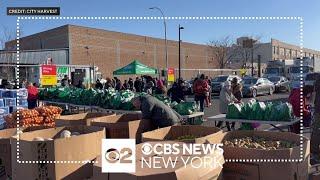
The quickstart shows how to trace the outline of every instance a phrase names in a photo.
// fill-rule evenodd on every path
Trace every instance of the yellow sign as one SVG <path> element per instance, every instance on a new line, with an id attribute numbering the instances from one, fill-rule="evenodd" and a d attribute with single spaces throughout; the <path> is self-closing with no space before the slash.
<path id="1" fill-rule="evenodd" d="M 168 74 L 168 81 L 170 82 L 174 82 L 175 80 L 174 74 Z"/>
<path id="2" fill-rule="evenodd" d="M 41 85 L 46 85 L 44 86 L 48 85 L 50 86 L 58 84 L 57 83 L 57 76 L 55 75 L 43 75 L 41 78 Z"/>

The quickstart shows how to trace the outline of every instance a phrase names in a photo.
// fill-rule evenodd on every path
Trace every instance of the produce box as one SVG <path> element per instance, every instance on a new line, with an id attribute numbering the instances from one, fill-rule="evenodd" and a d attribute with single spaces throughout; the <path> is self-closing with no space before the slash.
<path id="1" fill-rule="evenodd" d="M 265 163 L 224 163 L 223 168 L 222 179 L 225 180 L 258 180 L 256 179 L 262 180 L 279 179 L 292 180 L 290 179 L 297 180 L 307 180 L 309 175 L 309 159 L 307 158 L 302 162 L 294 162 L 286 163 L 282 162 L 278 163 L 269 163 L 271 162 Z"/>
<path id="2" fill-rule="evenodd" d="M 17 101 L 19 102 L 17 104 L 20 106 L 28 106 L 28 102 L 27 99 L 18 99 Z"/>
<path id="3" fill-rule="evenodd" d="M 18 90 L 17 95 L 20 99 L 27 99 L 28 95 L 28 92 L 26 88 L 22 88 Z"/>
<path id="4" fill-rule="evenodd" d="M 233 131 L 231 132 L 221 133 L 209 140 L 210 143 L 219 143 L 223 142 L 224 155 L 225 159 L 296 159 L 300 159 L 300 140 L 301 136 L 297 134 L 285 132 L 252 131 Z M 310 147 L 310 143 L 308 139 L 302 136 L 303 144 L 303 162 L 290 162 L 282 163 L 284 162 L 274 163 L 270 162 L 264 163 L 259 162 L 245 163 L 228 163 L 224 164 L 223 173 L 223 179 L 230 180 L 251 180 L 258 179 L 262 180 L 275 179 L 293 179 L 302 180 L 307 179 L 309 166 Z M 256 139 L 256 140 L 252 142 L 248 141 L 248 137 Z M 237 144 L 232 143 L 237 141 Z M 266 148 L 265 146 L 271 146 Z"/>
<path id="5" fill-rule="evenodd" d="M 214 127 L 210 127 L 198 125 L 183 125 L 181 126 L 172 126 L 158 129 L 148 132 L 142 134 L 142 142 L 153 141 L 159 141 L 170 140 L 186 142 L 193 143 L 206 143 L 208 138 L 209 139 L 223 132 L 218 128 Z"/>
<path id="6" fill-rule="evenodd" d="M 236 131 L 221 133 L 214 136 L 208 140 L 211 143 L 219 143 L 229 141 L 236 139 L 249 137 L 262 138 L 269 141 L 277 141 L 294 143 L 294 145 L 289 148 L 269 149 L 265 149 L 240 147 L 232 147 L 225 144 L 223 148 L 224 150 L 224 157 L 227 159 L 300 159 L 300 138 L 304 139 L 303 140 L 303 157 L 305 158 L 309 156 L 310 148 L 310 142 L 308 139 L 297 134 L 286 132 L 280 132 L 258 131 L 248 131 L 242 130 L 244 131 Z"/>
<path id="7" fill-rule="evenodd" d="M 154 129 L 151 120 L 147 119 L 141 119 L 141 115 L 139 114 L 121 114 L 123 115 L 110 116 L 100 117 L 95 119 L 91 121 L 91 125 L 94 126 L 105 127 L 106 129 L 106 137 L 115 138 L 135 138 L 137 143 L 141 143 L 141 134 L 144 132 L 149 131 Z"/>
<path id="8" fill-rule="evenodd" d="M 3 169 L 3 173 L 0 174 L 0 180 L 5 179 L 5 180 L 8 178 L 6 177 L 11 177 L 11 148 L 10 137 L 15 136 L 17 133 L 17 128 L 12 128 L 8 129 L 0 130 L 0 169 Z M 48 128 L 46 127 L 41 126 L 37 127 L 21 128 L 20 127 L 21 132 L 27 132 Z M 15 145 L 16 147 L 16 144 L 12 144 Z"/>
<path id="9" fill-rule="evenodd" d="M 157 155 L 156 154 L 157 158 L 161 158 L 160 162 L 156 166 L 161 168 L 149 167 L 145 165 L 142 169 L 142 158 L 150 162 L 149 157 L 155 156 L 154 154 L 148 155 L 143 154 L 141 150 L 144 143 L 136 145 L 136 173 L 101 173 L 102 168 L 101 161 L 100 162 L 101 157 L 96 158 L 100 161 L 94 164 L 93 171 L 93 180 L 149 180 L 147 179 L 159 180 L 163 179 L 168 180 L 192 180 L 199 179 L 208 180 L 206 179 L 215 180 L 220 179 L 222 168 L 218 166 L 216 167 L 205 166 L 204 164 L 200 164 L 207 158 L 212 158 L 216 157 L 220 164 L 223 164 L 224 162 L 223 156 L 219 154 L 215 151 L 211 153 L 206 154 L 202 153 L 199 155 L 182 154 L 182 151 L 175 155 Z M 177 159 L 175 165 L 170 166 L 166 166 L 162 160 L 162 157 L 164 161 L 168 161 L 168 159 Z M 185 160 L 194 158 L 193 165 L 199 167 L 197 168 L 191 167 L 191 163 L 187 163 L 185 167 L 182 158 Z M 174 143 L 183 144 L 182 142 L 164 141 L 160 142 L 150 142 L 149 144 L 161 143 L 172 144 Z"/>
<path id="10" fill-rule="evenodd" d="M 1 94 L 2 98 L 15 98 L 10 95 L 12 95 L 11 90 L 7 89 L 1 89 Z"/>
<path id="11" fill-rule="evenodd" d="M 13 179 L 85 179 L 92 176 L 92 164 L 88 163 L 83 163 L 83 161 L 93 161 L 101 152 L 101 139 L 105 139 L 105 131 L 102 127 L 84 126 L 75 126 L 71 127 L 62 127 L 39 130 L 20 134 L 19 149 L 19 161 L 45 161 L 45 163 L 17 163 L 16 155 L 17 151 L 16 140 L 18 139 L 12 138 L 12 169 Z M 57 161 L 61 163 L 46 163 L 49 161 Z M 77 135 L 69 137 L 70 132 Z M 68 163 L 68 161 L 73 161 L 73 163 Z"/>
<path id="12" fill-rule="evenodd" d="M 91 125 L 91 121 L 95 119 L 95 118 L 107 116 L 114 116 L 117 114 L 113 113 L 79 113 L 81 114 L 65 115 L 61 116 L 55 120 L 56 125 L 57 127 L 61 126 L 65 126 L 82 125 Z"/>
<path id="13" fill-rule="evenodd" d="M 16 98 L 4 98 L 4 102 L 5 106 L 16 106 L 17 105 L 16 102 Z"/>

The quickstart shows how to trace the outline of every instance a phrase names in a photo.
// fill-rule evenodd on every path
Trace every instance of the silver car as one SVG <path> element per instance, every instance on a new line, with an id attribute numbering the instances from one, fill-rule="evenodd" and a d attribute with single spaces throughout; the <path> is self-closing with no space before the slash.
<path id="1" fill-rule="evenodd" d="M 268 78 L 273 84 L 274 82 L 275 88 L 275 92 L 286 91 L 287 93 L 290 89 L 290 83 L 286 77 L 282 76 L 272 76 Z"/>
<path id="2" fill-rule="evenodd" d="M 265 78 L 259 78 L 251 77 L 249 78 L 245 78 L 242 80 L 243 88 L 242 90 L 243 96 L 252 97 L 256 97 L 259 95 L 269 94 L 271 95 L 273 94 L 275 90 L 275 86 L 272 82 Z"/>
<path id="3" fill-rule="evenodd" d="M 211 84 L 212 93 L 214 94 L 218 94 L 219 96 L 222 87 L 224 83 L 224 82 L 229 81 L 231 82 L 233 78 L 237 78 L 239 83 L 241 83 L 242 79 L 239 76 L 235 75 L 222 75 L 218 76 L 212 79 Z"/>

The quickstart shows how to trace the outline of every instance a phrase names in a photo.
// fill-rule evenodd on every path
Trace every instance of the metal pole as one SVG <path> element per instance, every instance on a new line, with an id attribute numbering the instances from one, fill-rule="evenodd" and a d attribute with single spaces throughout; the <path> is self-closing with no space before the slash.
<path id="1" fill-rule="evenodd" d="M 251 49 L 251 55 L 252 53 L 251 60 L 251 74 L 253 77 L 254 71 L 254 62 L 253 55 L 254 57 L 253 50 L 253 46 Z"/>
<path id="2" fill-rule="evenodd" d="M 148 9 L 155 9 L 159 10 L 162 15 L 164 23 L 164 34 L 165 38 L 164 36 L 165 40 L 165 55 L 166 67 L 166 71 L 165 76 L 166 82 L 168 82 L 167 80 L 168 76 L 167 78 L 168 65 L 169 67 L 168 60 L 168 54 L 167 39 L 167 32 L 166 19 L 164 14 L 162 10 L 158 7 L 153 7 Z"/>
<path id="3" fill-rule="evenodd" d="M 179 55 L 178 53 L 179 61 L 179 74 L 178 72 L 179 81 L 181 78 L 181 38 L 180 34 L 181 28 L 179 23 L 179 51 L 178 49 L 179 53 L 178 51 Z"/>
<path id="4" fill-rule="evenodd" d="M 261 77 L 261 55 L 258 55 L 258 77 Z"/>

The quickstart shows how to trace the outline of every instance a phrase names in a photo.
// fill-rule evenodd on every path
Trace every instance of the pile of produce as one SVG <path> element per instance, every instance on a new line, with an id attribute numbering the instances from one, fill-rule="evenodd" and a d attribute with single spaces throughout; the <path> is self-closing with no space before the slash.
<path id="1" fill-rule="evenodd" d="M 235 138 L 231 140 L 227 140 L 223 141 L 223 145 L 229 147 L 248 148 L 258 149 L 265 150 L 274 150 L 281 149 L 292 148 L 299 145 L 295 144 L 297 143 L 287 141 L 279 140 L 280 141 L 270 140 L 260 137 L 245 137 L 243 138 Z"/>
<path id="2" fill-rule="evenodd" d="M 228 105 L 228 111 L 226 117 L 226 118 L 231 119 L 242 119 L 255 120 L 276 121 L 289 121 L 293 119 L 292 105 L 288 103 L 283 103 L 279 102 L 275 103 L 270 102 L 266 103 L 262 102 L 257 102 L 253 99 L 246 103 L 233 103 Z"/>
<path id="3" fill-rule="evenodd" d="M 171 107 L 181 115 L 189 115 L 199 111 L 199 109 L 195 103 L 193 102 L 182 102 L 178 104 L 174 105 L 176 106 Z"/>
<path id="4" fill-rule="evenodd" d="M 59 107 L 53 106 L 42 106 L 31 110 L 27 109 L 23 109 L 12 113 L 4 117 L 5 120 L 8 128 L 15 128 L 17 124 L 17 120 L 19 117 L 19 126 L 22 127 L 42 126 L 53 127 L 55 126 L 55 119 L 59 117 L 62 111 L 63 110 Z"/>
<path id="5" fill-rule="evenodd" d="M 195 136 L 196 135 L 184 135 L 182 136 L 181 136 L 177 138 L 175 139 L 177 140 L 182 141 L 189 140 L 187 141 L 194 140 L 199 137 Z"/>

